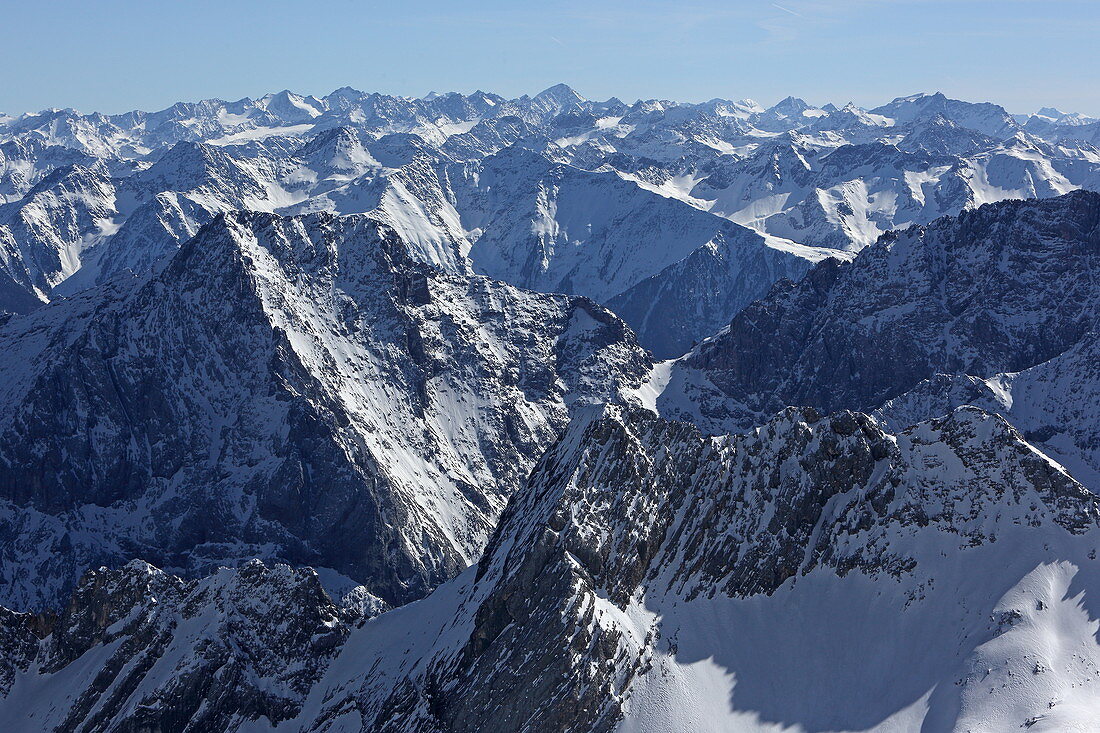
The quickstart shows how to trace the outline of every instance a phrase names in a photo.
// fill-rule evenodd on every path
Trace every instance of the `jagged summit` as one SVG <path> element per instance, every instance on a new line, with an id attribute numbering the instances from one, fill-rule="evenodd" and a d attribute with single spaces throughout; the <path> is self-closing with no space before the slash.
<path id="1" fill-rule="evenodd" d="M 1035 371 L 1040 382 L 1056 374 L 1088 393 L 1093 377 L 1083 358 L 1070 358 L 1090 341 L 1100 297 L 1083 273 L 1091 271 L 1099 254 L 1094 244 L 1100 221 L 1100 193 L 1079 191 L 1055 199 L 1003 202 L 885 236 L 847 263 L 829 259 L 815 266 L 800 282 L 778 282 L 767 296 L 742 310 L 725 330 L 702 344 L 676 365 L 670 389 L 655 402 L 672 417 L 684 411 L 712 430 L 747 429 L 765 416 L 789 404 L 811 405 L 825 412 L 841 409 L 873 410 L 896 400 L 914 410 L 919 403 L 905 396 L 912 390 L 927 392 L 925 381 L 948 375 L 959 382 L 1002 379 L 998 375 Z M 1087 436 L 1094 428 L 1080 428 L 1073 398 L 1045 393 L 1045 414 L 1031 438 L 1059 462 L 1082 467 L 1079 480 L 1095 487 L 1094 460 Z M 934 402 L 941 411 L 957 404 L 946 398 Z M 963 401 L 970 399 L 964 389 L 952 393 Z M 1080 419 L 1088 426 L 1095 421 L 1085 413 Z M 1022 391 L 1016 397 L 1023 405 L 1028 399 Z"/>
<path id="2" fill-rule="evenodd" d="M 524 293 L 484 279 L 449 276 L 414 261 L 394 231 L 368 218 L 317 214 L 289 219 L 258 212 L 226 212 L 207 224 L 157 274 L 102 303 L 87 298 L 52 305 L 4 335 L 6 348 L 24 364 L 3 394 L 3 428 L 12 438 L 4 499 L 11 503 L 2 530 L 12 540 L 3 562 L 32 569 L 38 580 L 4 588 L 9 604 L 47 606 L 90 558 L 118 558 L 120 544 L 145 546 L 143 556 L 186 572 L 249 555 L 324 566 L 360 581 L 390 604 L 410 600 L 471 562 L 538 444 L 562 428 L 574 404 L 620 399 L 640 383 L 649 361 L 620 320 L 587 301 Z M 65 534 L 21 534 L 20 525 L 37 512 L 48 512 L 84 528 L 76 544 Z M 26 460 L 36 451 L 72 451 L 64 471 L 41 472 Z M 69 560 L 56 570 L 29 542 Z M 99 374 L 77 384 L 62 376 L 69 368 Z M 74 443 L 94 422 L 96 440 L 77 449 Z M 133 406 L 152 401 L 161 407 L 137 416 Z M 136 456 L 127 447 L 135 440 L 151 448 Z M 93 517 L 134 516 L 105 526 Z M 57 341 L 37 339 L 43 329 L 55 331 Z M 400 565 L 382 559 L 405 553 Z"/>
<path id="3" fill-rule="evenodd" d="M 559 84 L 531 97 L 445 91 L 416 98 L 343 88 L 323 97 L 284 92 L 107 116 L 63 110 L 0 119 L 0 729 L 304 731 L 1029 730 L 1088 729 L 1096 715 L 1100 453 L 1099 266 L 1100 142 L 1095 123 L 1079 115 L 1008 116 L 1000 106 L 923 93 L 870 110 L 788 98 L 768 109 L 748 100 L 598 102 Z"/>
<path id="4" fill-rule="evenodd" d="M 571 104 L 587 101 L 569 86 L 563 83 L 559 83 L 549 87 L 534 95 L 533 99 L 537 101 L 550 102 L 567 109 Z"/>
<path id="5" fill-rule="evenodd" d="M 338 606 L 325 594 L 315 574 L 254 563 L 198 581 L 180 581 L 142 562 L 85 576 L 60 620 L 0 615 L 10 700 L 50 720 L 72 720 L 92 709 L 111 722 L 154 721 L 164 715 L 236 729 L 263 715 L 301 730 L 324 730 L 341 718 L 358 727 L 385 731 L 518 729 L 517 719 L 545 730 L 615 730 L 619 724 L 734 727 L 746 717 L 853 731 L 891 722 L 994 720 L 1008 727 L 1044 711 L 1061 725 L 1073 726 L 1092 692 L 1074 692 L 1100 661 L 1085 608 L 1100 587 L 1093 561 L 1100 517 L 1097 498 L 1031 448 L 1005 420 L 970 406 L 891 435 L 865 414 L 788 408 L 748 434 L 715 439 L 637 408 L 610 407 L 586 412 L 549 449 L 506 512 L 480 563 L 420 602 L 361 623 L 363 605 Z M 224 649 L 220 664 L 247 672 L 238 689 L 257 692 L 209 700 L 201 691 L 210 656 L 194 649 Z M 109 656 L 119 674 L 98 677 L 71 664 L 86 654 Z M 704 684 L 718 695 L 716 703 L 689 706 L 676 703 Z M 1038 649 L 1031 640 L 1055 633 L 1087 643 Z M 889 675 L 898 654 L 914 660 L 901 683 Z M 913 701 L 941 687 L 948 694 L 914 706 Z M 816 699 L 848 700 L 858 696 L 822 712 Z M 1072 701 L 1049 707 L 1049 696 L 1066 693 Z M 137 654 L 152 664 L 125 664 Z M 1010 686 L 1017 676 L 1034 684 Z"/>
<path id="6" fill-rule="evenodd" d="M 1001 106 L 990 103 L 973 103 L 949 98 L 940 91 L 933 94 L 922 94 L 898 98 L 888 104 L 871 110 L 870 112 L 888 117 L 900 124 L 912 123 L 937 114 L 941 114 L 964 127 L 998 138 L 1010 136 L 1018 127 L 1018 123 Z"/>
<path id="7" fill-rule="evenodd" d="M 788 96 L 783 99 L 768 109 L 779 111 L 787 111 L 800 112 L 811 107 L 803 100 L 793 96 Z"/>

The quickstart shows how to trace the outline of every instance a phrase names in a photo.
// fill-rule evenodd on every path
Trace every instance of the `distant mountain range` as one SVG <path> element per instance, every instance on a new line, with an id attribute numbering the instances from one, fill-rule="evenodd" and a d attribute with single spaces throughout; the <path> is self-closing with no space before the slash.
<path id="1" fill-rule="evenodd" d="M 534 96 L 510 100 L 482 92 L 411 99 L 341 89 L 321 99 L 284 92 L 252 100 L 179 103 L 164 111 L 106 116 L 59 109 L 0 120 L 0 307 L 20 313 L 128 270 L 139 273 L 222 211 L 245 209 L 290 215 L 318 211 L 367 214 L 394 227 L 416 258 L 456 273 L 475 272 L 538 290 L 583 295 L 614 306 L 660 357 L 676 356 L 713 331 L 781 276 L 798 278 L 814 261 L 863 248 L 884 232 L 1008 198 L 1047 197 L 1100 186 L 1100 123 L 1075 115 L 1014 117 L 996 105 L 949 100 L 941 94 L 903 97 L 873 110 L 813 106 L 791 97 L 766 110 L 753 102 L 589 101 L 562 84 Z"/>
<path id="2" fill-rule="evenodd" d="M 514 100 L 482 92 L 402 98 L 342 89 L 322 98 L 283 92 L 252 100 L 179 103 L 164 111 L 103 115 L 60 110 L 0 118 L 0 730 L 113 731 L 814 731 L 1087 730 L 1100 714 L 1100 497 L 1100 121 L 1047 108 L 1026 116 L 937 94 L 900 97 L 875 109 L 745 101 L 592 101 L 563 85 Z"/>

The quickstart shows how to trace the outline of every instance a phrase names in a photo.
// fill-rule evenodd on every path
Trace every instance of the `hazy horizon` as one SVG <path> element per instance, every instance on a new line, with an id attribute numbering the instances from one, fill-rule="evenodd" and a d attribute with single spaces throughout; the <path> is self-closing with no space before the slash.
<path id="1" fill-rule="evenodd" d="M 10 110 L 0 110 L 0 115 L 18 116 L 24 114 L 35 114 L 55 109 L 72 109 L 81 114 L 103 114 L 108 115 L 123 114 L 134 111 L 156 112 L 170 107 L 176 103 L 195 103 L 207 100 L 215 100 L 232 103 L 245 99 L 253 100 L 287 91 L 300 96 L 322 98 L 342 88 L 351 88 L 364 93 L 379 93 L 401 98 L 422 99 L 434 94 L 443 94 L 455 92 L 468 96 L 479 91 L 489 94 L 497 94 L 511 100 L 524 96 L 532 97 L 558 84 L 565 84 L 587 100 L 601 102 L 616 98 L 628 105 L 643 101 L 657 100 L 688 104 L 698 104 L 717 99 L 733 102 L 750 101 L 755 102 L 765 108 L 769 108 L 789 97 L 798 98 L 814 107 L 823 107 L 830 103 L 840 108 L 853 100 L 823 99 L 808 98 L 795 94 L 774 95 L 771 99 L 746 96 L 715 96 L 687 99 L 658 96 L 646 96 L 634 98 L 625 98 L 621 95 L 593 96 L 567 81 L 561 81 L 541 89 L 523 91 L 519 94 L 505 95 L 493 89 L 479 87 L 463 89 L 433 89 L 423 93 L 413 93 L 381 92 L 375 89 L 363 88 L 348 84 L 321 92 L 287 88 L 234 97 L 181 98 L 159 107 L 132 106 L 119 109 L 86 109 L 70 106 L 56 106 L 14 111 Z M 899 94 L 867 104 L 856 105 L 863 109 L 871 109 L 901 98 L 925 94 L 943 93 L 948 97 L 970 102 L 1000 104 L 997 100 L 957 97 L 937 89 L 921 89 Z M 1066 109 L 1050 104 L 1041 105 L 1035 109 L 1021 110 L 1002 105 L 1010 114 L 1035 114 L 1040 108 L 1053 107 L 1063 113 L 1088 113 L 1078 109 Z"/>
<path id="2" fill-rule="evenodd" d="M 177 101 L 255 97 L 284 89 L 321 96 L 343 86 L 414 98 L 436 92 L 484 90 L 515 98 L 563 81 L 587 98 L 701 100 L 752 98 L 767 106 L 791 94 L 816 104 L 853 102 L 866 109 L 920 91 L 999 104 L 1012 113 L 1031 113 L 1044 106 L 1100 117 L 1100 64 L 1095 63 L 1094 36 L 1100 29 L 1100 4 L 1086 0 L 802 0 L 746 2 L 561 2 L 552 6 L 487 0 L 471 10 L 436 0 L 400 7 L 335 0 L 304 11 L 286 0 L 167 5 L 111 0 L 93 5 L 67 1 L 50 4 L 26 4 L 4 10 L 10 33 L 0 52 L 0 60 L 18 82 L 0 91 L 0 112 L 14 115 L 58 107 L 111 113 L 162 109 Z"/>

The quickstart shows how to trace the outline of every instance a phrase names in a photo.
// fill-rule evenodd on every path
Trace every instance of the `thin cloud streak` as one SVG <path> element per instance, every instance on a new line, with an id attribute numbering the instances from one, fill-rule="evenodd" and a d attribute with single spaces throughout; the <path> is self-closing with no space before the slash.
<path id="1" fill-rule="evenodd" d="M 804 17 L 802 14 L 790 9 L 776 3 L 771 3 L 772 7 L 773 7 L 797 17 Z"/>

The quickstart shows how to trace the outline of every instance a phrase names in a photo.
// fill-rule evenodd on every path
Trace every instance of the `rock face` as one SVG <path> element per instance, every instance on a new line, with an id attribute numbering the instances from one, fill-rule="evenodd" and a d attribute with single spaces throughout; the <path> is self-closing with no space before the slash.
<path id="1" fill-rule="evenodd" d="M 409 259 L 404 243 L 389 229 L 365 218 L 318 215 L 288 219 L 262 214 L 231 214 L 209 224 L 151 277 L 123 281 L 10 322 L 2 337 L 7 363 L 0 431 L 4 436 L 0 469 L 3 598 L 20 608 L 48 606 L 86 568 L 142 556 L 184 572 L 255 556 L 328 567 L 363 584 L 388 603 L 406 603 L 475 561 L 505 501 L 579 405 L 623 399 L 643 379 L 650 362 L 621 321 L 587 300 L 523 292 L 483 278 L 450 276 Z"/>
<path id="2" fill-rule="evenodd" d="M 825 412 L 841 409 L 873 409 L 938 373 L 963 373 L 982 378 L 1027 369 L 1062 354 L 1088 338 L 1100 313 L 1100 294 L 1090 276 L 1100 267 L 1100 194 L 1081 192 L 1054 199 L 1006 202 L 887 236 L 846 265 L 831 259 L 818 265 L 802 281 L 778 283 L 769 295 L 737 314 L 726 332 L 701 347 L 685 360 L 685 366 L 703 370 L 722 393 L 766 413 L 790 404 L 812 405 Z"/>
<path id="3" fill-rule="evenodd" d="M 339 609 L 325 595 L 315 574 L 254 564 L 187 583 L 140 563 L 84 577 L 66 611 L 34 639 L 18 615 L 5 616 L 4 643 L 15 649 L 11 691 L 0 713 L 43 721 L 42 729 L 147 729 L 250 729 L 249 720 L 284 721 L 279 730 L 373 730 L 384 731 L 749 729 L 756 725 L 797 725 L 819 730 L 959 728 L 980 720 L 1007 730 L 1041 714 L 1055 730 L 1087 721 L 1100 657 L 1089 617 L 1100 589 L 1096 550 L 1100 537 L 1100 500 L 1032 447 L 1002 418 L 969 406 L 893 435 L 859 412 L 821 418 L 813 409 L 789 409 L 750 434 L 716 438 L 636 408 L 593 408 L 547 451 L 511 504 L 479 564 L 420 601 L 373 618 L 350 632 L 363 612 Z M 901 657 L 911 660 L 902 679 L 894 666 Z M 1035 638 L 1059 638 L 1053 646 L 1036 646 Z M 702 689 L 714 697 L 687 704 Z"/>
<path id="4" fill-rule="evenodd" d="M 16 612 L 6 608 L 0 608 L 0 650 L 3 654 L 0 658 L 0 695 L 7 696 L 17 675 L 27 671 L 38 653 L 39 633 L 44 633 L 50 622 L 33 614 Z"/>
<path id="5" fill-rule="evenodd" d="M 760 283 L 801 278 L 811 264 L 828 258 L 845 259 L 844 253 L 826 253 L 761 236 L 746 229 L 724 226 L 708 244 L 695 250 L 691 254 L 606 301 L 607 306 L 624 319 L 639 334 L 639 340 L 659 358 L 671 358 L 683 354 L 699 341 L 720 329 L 726 322 L 722 314 L 738 312 L 754 300 L 766 294 L 760 287 Z"/>
<path id="6" fill-rule="evenodd" d="M 975 731 L 1091 729 L 1100 705 L 1100 413 L 1100 193 L 1100 154 L 1088 140 L 1097 122 L 1051 110 L 1015 119 L 999 107 L 919 94 L 870 111 L 787 99 L 767 110 L 752 102 L 591 101 L 561 84 L 533 97 L 444 94 L 413 100 L 341 89 L 323 98 L 281 92 L 255 100 L 180 104 L 162 112 L 107 116 L 57 110 L 0 121 L 0 731 L 471 731 Z"/>
<path id="7" fill-rule="evenodd" d="M 1085 616 L 1060 595 L 1071 577 L 1095 605 L 1098 499 L 1033 450 L 1004 420 L 969 407 L 895 436 L 884 433 L 868 417 L 850 412 L 823 419 L 811 411 L 790 410 L 750 435 L 710 440 L 688 426 L 615 410 L 571 431 L 545 456 L 511 506 L 480 565 L 423 601 L 372 620 L 350 638 L 344 654 L 373 672 L 357 681 L 342 657 L 307 701 L 298 730 L 480 730 L 749 729 L 770 723 L 824 730 L 862 730 L 895 721 L 905 729 L 952 729 L 984 715 L 1006 727 L 1041 713 L 1058 726 L 1079 723 L 1093 690 L 1049 706 L 1048 690 L 1093 678 L 1100 654 Z M 1071 621 L 1082 646 L 1040 653 L 1050 675 L 1029 686 L 1037 650 L 1021 637 Z M 887 671 L 899 653 L 911 660 L 905 681 Z M 982 675 L 976 671 L 999 650 L 1010 652 Z M 428 618 L 445 620 L 428 631 L 422 627 Z M 990 578 L 975 578 L 976 567 L 988 568 Z M 936 689 L 927 705 L 912 704 Z M 838 703 L 819 704 L 830 693 Z"/>
<path id="8" fill-rule="evenodd" d="M 236 570 L 223 569 L 199 581 L 182 581 L 138 560 L 118 569 L 92 571 L 82 578 L 65 610 L 51 621 L 42 641 L 33 636 L 12 647 L 7 635 L 19 632 L 19 619 L 4 617 L 4 653 L 19 652 L 13 662 L 25 672 L 32 663 L 34 673 L 21 675 L 13 687 L 8 675 L 7 698 L 0 716 L 6 730 L 231 730 L 248 721 L 265 720 L 276 723 L 298 714 L 305 695 L 343 644 L 352 628 L 364 620 L 357 612 L 339 608 L 327 597 L 315 572 L 280 566 L 269 568 L 255 560 Z M 43 698 L 53 701 L 49 710 L 35 706 Z"/>
<path id="9" fill-rule="evenodd" d="M 654 407 L 666 417 L 689 420 L 710 433 L 746 430 L 786 404 L 810 405 L 823 412 L 847 409 L 870 410 L 896 430 L 970 404 L 1004 415 L 1033 443 L 1090 489 L 1100 492 L 1100 460 L 1097 453 L 1099 423 L 1094 406 L 1098 387 L 1096 322 L 1100 313 L 1100 295 L 1091 276 L 1100 266 L 1100 195 L 1078 192 L 1054 199 L 1004 202 L 885 237 L 847 264 L 826 260 L 797 282 L 779 282 L 766 297 L 743 309 L 725 330 L 664 370 Z"/>

